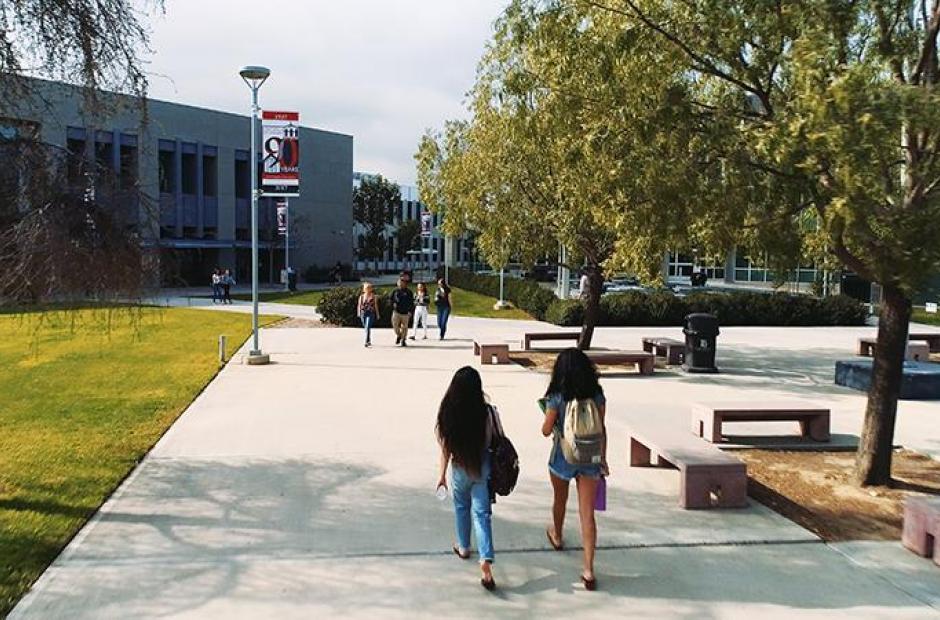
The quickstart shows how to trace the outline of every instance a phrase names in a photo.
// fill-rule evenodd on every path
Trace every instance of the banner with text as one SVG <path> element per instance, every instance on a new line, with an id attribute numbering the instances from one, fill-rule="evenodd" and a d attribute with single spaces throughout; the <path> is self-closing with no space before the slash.
<path id="1" fill-rule="evenodd" d="M 263 159 L 262 176 L 262 193 L 267 196 L 299 196 L 299 175 L 300 153 L 299 144 L 300 128 L 298 112 L 273 111 L 262 111 L 262 155 Z"/>
<path id="2" fill-rule="evenodd" d="M 276 211 L 276 217 L 278 233 L 282 235 L 285 235 L 287 231 L 288 205 L 286 201 L 277 202 Z"/>
<path id="3" fill-rule="evenodd" d="M 423 211 L 421 214 L 421 237 L 427 238 L 432 236 L 432 218 L 431 213 L 427 211 Z"/>

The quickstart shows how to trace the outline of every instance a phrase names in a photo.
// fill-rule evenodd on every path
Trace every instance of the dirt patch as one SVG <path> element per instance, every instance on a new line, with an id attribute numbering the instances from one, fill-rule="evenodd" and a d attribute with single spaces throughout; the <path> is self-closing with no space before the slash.
<path id="1" fill-rule="evenodd" d="M 335 328 L 338 326 L 316 320 L 297 318 L 287 318 L 267 327 L 270 328 Z"/>
<path id="2" fill-rule="evenodd" d="M 551 373 L 556 359 L 560 351 L 545 350 L 547 351 L 534 351 L 516 352 L 510 351 L 509 355 L 510 361 L 524 367 L 537 372 L 547 373 Z M 620 374 L 632 372 L 630 365 L 616 365 L 596 364 L 600 373 L 615 373 Z"/>
<path id="3" fill-rule="evenodd" d="M 749 479 L 749 495 L 828 541 L 861 540 L 900 540 L 904 499 L 914 495 L 940 495 L 940 462 L 924 455 L 906 450 L 895 451 L 893 463 L 894 485 L 890 488 L 861 488 L 853 482 L 855 452 L 798 452 L 747 450 L 734 453 L 747 463 Z"/>

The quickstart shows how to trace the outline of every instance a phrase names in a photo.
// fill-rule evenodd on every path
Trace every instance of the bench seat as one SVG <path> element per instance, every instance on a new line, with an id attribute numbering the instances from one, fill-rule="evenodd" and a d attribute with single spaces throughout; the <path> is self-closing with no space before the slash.
<path id="1" fill-rule="evenodd" d="M 522 344 L 523 350 L 527 351 L 531 349 L 531 343 L 534 341 L 571 340 L 578 341 L 580 337 L 580 332 L 538 332 L 534 333 L 524 333 Z"/>
<path id="2" fill-rule="evenodd" d="M 635 365 L 641 375 L 653 375 L 655 366 L 655 356 L 650 353 L 642 351 L 604 351 L 590 350 L 584 352 L 595 364 L 616 365 Z"/>
<path id="3" fill-rule="evenodd" d="M 940 566 L 940 498 L 910 497 L 905 502 L 903 518 L 902 544 L 908 549 L 922 557 L 932 557 L 936 565 Z"/>
<path id="4" fill-rule="evenodd" d="M 510 364 L 509 353 L 509 345 L 501 343 L 491 344 L 485 344 L 475 341 L 473 342 L 474 351 L 474 355 L 480 357 L 481 364 L 488 365 L 499 364 L 497 365 Z"/>
<path id="5" fill-rule="evenodd" d="M 651 352 L 657 357 L 664 357 L 667 365 L 680 365 L 684 362 L 685 348 L 685 343 L 676 339 L 655 337 L 644 337 L 642 340 L 642 347 L 645 352 Z"/>
<path id="6" fill-rule="evenodd" d="M 640 434 L 631 429 L 629 438 L 630 466 L 669 465 L 679 470 L 680 476 L 679 504 L 683 509 L 738 508 L 747 507 L 747 473 L 745 463 L 707 444 L 693 447 L 676 440 Z"/>
<path id="7" fill-rule="evenodd" d="M 924 332 L 922 333 L 910 333 L 908 337 L 909 341 L 926 341 L 928 345 L 929 351 L 933 353 L 940 352 L 940 333 L 934 333 Z M 927 361 L 926 359 L 921 361 Z"/>
<path id="8" fill-rule="evenodd" d="M 930 352 L 933 350 L 930 343 L 913 342 L 918 338 L 909 338 L 905 353 L 905 359 L 912 361 L 929 361 Z M 857 349 L 857 354 L 861 356 L 872 357 L 877 345 L 877 338 L 864 337 L 859 339 Z"/>
<path id="9" fill-rule="evenodd" d="M 797 421 L 800 425 L 801 435 L 820 442 L 828 442 L 830 438 L 830 409 L 806 405 L 802 403 L 766 403 L 738 402 L 736 403 L 697 403 L 692 406 L 691 424 L 693 433 L 711 443 L 720 443 L 723 439 L 722 426 L 724 422 Z"/>

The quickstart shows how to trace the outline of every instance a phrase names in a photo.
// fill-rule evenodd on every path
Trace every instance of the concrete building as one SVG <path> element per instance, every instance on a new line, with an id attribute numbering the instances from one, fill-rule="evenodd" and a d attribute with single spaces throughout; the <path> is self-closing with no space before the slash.
<path id="1" fill-rule="evenodd" d="M 158 259 L 160 283 L 175 286 L 206 284 L 213 266 L 234 269 L 237 281 L 246 281 L 250 273 L 250 188 L 252 168 L 260 171 L 260 153 L 251 155 L 249 116 L 154 100 L 146 100 L 102 92 L 103 109 L 93 115 L 84 106 L 83 89 L 59 82 L 32 80 L 34 96 L 21 100 L 11 109 L 0 110 L 0 139 L 29 132 L 46 144 L 66 150 L 70 155 L 114 174 L 121 192 L 114 194 L 114 207 L 137 229 L 150 256 Z M 302 126 L 300 133 L 301 167 L 300 198 L 290 198 L 291 228 L 291 265 L 301 274 L 310 267 L 352 262 L 352 136 Z M 276 279 L 284 265 L 284 240 L 276 231 L 275 198 L 263 198 L 259 201 L 260 277 L 263 282 Z M 249 92 L 234 75 L 231 88 L 242 92 L 248 109 Z M 266 90 L 260 92 L 263 107 Z"/>

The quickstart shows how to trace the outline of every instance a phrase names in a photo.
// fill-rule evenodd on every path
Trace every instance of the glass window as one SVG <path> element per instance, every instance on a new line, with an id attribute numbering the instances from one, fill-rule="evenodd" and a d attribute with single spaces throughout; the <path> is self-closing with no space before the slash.
<path id="1" fill-rule="evenodd" d="M 181 181 L 182 193 L 192 195 L 196 194 L 197 190 L 197 163 L 195 154 L 182 153 L 182 177 Z"/>
<path id="2" fill-rule="evenodd" d="M 174 160 L 175 156 L 174 152 L 162 150 L 159 153 L 159 187 L 161 193 L 174 193 L 176 189 L 175 168 Z"/>
<path id="3" fill-rule="evenodd" d="M 203 195 L 211 197 L 217 196 L 218 192 L 217 181 L 218 176 L 217 165 L 217 158 L 213 155 L 203 155 Z"/>

